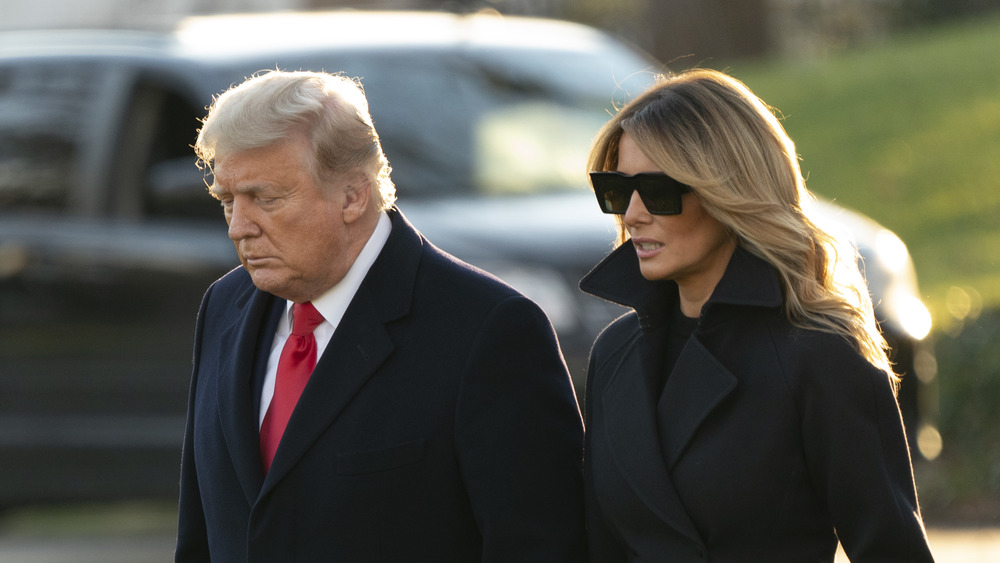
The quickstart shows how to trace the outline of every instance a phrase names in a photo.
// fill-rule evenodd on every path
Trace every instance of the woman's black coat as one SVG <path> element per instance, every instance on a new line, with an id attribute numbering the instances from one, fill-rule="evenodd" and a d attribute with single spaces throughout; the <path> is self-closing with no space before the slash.
<path id="1" fill-rule="evenodd" d="M 619 248 L 581 282 L 584 291 L 636 309 L 610 325 L 596 341 L 592 354 L 585 400 L 587 429 L 585 472 L 588 529 L 592 561 L 735 562 L 833 562 L 838 536 L 851 561 L 932 562 L 919 512 L 906 439 L 889 377 L 864 359 L 843 337 L 791 326 L 783 312 L 781 287 L 772 266 L 738 248 L 660 393 L 654 390 L 662 368 L 662 349 L 678 287 L 672 282 L 648 282 L 641 277 L 633 245 L 628 243 Z"/>

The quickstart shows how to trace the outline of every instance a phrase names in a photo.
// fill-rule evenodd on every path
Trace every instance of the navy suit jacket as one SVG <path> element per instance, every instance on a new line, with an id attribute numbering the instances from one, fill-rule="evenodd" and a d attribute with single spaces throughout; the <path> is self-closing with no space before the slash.
<path id="1" fill-rule="evenodd" d="M 274 335 L 274 318 L 285 301 L 256 289 L 246 271 L 239 267 L 208 289 L 199 312 L 182 467 L 177 561 L 258 562 L 339 561 L 356 562 L 579 561 L 584 557 L 581 472 L 583 427 L 574 392 L 551 325 L 537 305 L 499 281 L 431 246 L 397 210 L 392 210 L 392 233 L 346 312 L 303 393 L 267 475 L 259 458 L 257 418 L 261 365 Z"/>

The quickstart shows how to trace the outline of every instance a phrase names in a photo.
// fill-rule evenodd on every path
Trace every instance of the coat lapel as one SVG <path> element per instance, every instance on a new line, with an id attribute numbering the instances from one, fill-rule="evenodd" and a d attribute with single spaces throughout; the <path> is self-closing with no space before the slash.
<path id="1" fill-rule="evenodd" d="M 221 354 L 218 382 L 218 407 L 222 428 L 235 469 L 249 505 L 255 502 L 264 478 L 259 455 L 259 437 L 256 425 L 257 413 L 253 412 L 253 392 L 252 377 L 262 323 L 265 322 L 268 310 L 274 299 L 271 295 L 257 290 L 251 286 L 246 293 L 237 300 L 238 311 L 233 323 L 225 332 L 221 340 L 223 348 L 232 352 Z"/>
<path id="2" fill-rule="evenodd" d="M 737 378 L 723 366 L 701 343 L 697 338 L 691 338 L 682 351 L 665 385 L 657 407 L 658 426 L 664 458 L 669 468 L 673 468 L 697 429 L 717 405 L 737 387 Z"/>
<path id="3" fill-rule="evenodd" d="M 613 379 L 605 389 L 602 396 L 605 412 L 605 432 L 619 470 L 631 487 L 651 511 L 667 524 L 697 543 L 701 543 L 701 538 L 678 497 L 656 437 L 658 433 L 656 411 L 652 393 L 653 363 L 647 354 L 634 352 L 643 350 L 637 343 L 638 350 L 626 354 Z"/>

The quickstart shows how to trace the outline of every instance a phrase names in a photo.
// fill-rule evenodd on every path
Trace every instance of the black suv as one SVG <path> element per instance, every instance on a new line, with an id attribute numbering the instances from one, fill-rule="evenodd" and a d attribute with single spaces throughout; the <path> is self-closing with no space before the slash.
<path id="1" fill-rule="evenodd" d="M 577 280 L 612 247 L 613 224 L 599 211 L 586 185 L 585 158 L 593 135 L 617 105 L 648 86 L 659 64 L 595 29 L 563 22 L 478 15 L 343 12 L 189 19 L 170 33 L 108 32 L 15 32 L 0 35 L 0 460 L 0 506 L 33 501 L 171 497 L 175 496 L 195 315 L 204 288 L 238 263 L 217 203 L 209 196 L 190 147 L 211 98 L 255 72 L 274 68 L 338 71 L 361 78 L 397 184 L 402 212 L 437 245 L 500 276 L 539 302 L 553 320 L 578 389 L 582 390 L 587 352 L 597 332 L 621 311 L 576 290 Z M 872 233 L 856 229 L 879 303 L 889 303 L 890 292 L 919 304 L 912 265 L 901 242 L 893 249 L 902 266 L 893 272 L 872 269 L 881 262 Z M 912 357 L 922 335 L 912 336 L 898 311 L 879 309 L 903 370 L 912 372 Z"/>

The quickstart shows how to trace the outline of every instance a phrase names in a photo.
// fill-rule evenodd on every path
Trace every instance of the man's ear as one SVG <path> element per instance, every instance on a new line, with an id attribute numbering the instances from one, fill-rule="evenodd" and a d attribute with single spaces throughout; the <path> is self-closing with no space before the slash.
<path id="1" fill-rule="evenodd" d="M 352 223 L 365 215 L 372 204 L 371 184 L 369 178 L 363 175 L 358 175 L 348 184 L 343 188 L 344 192 L 343 203 L 343 215 L 345 223 Z"/>

